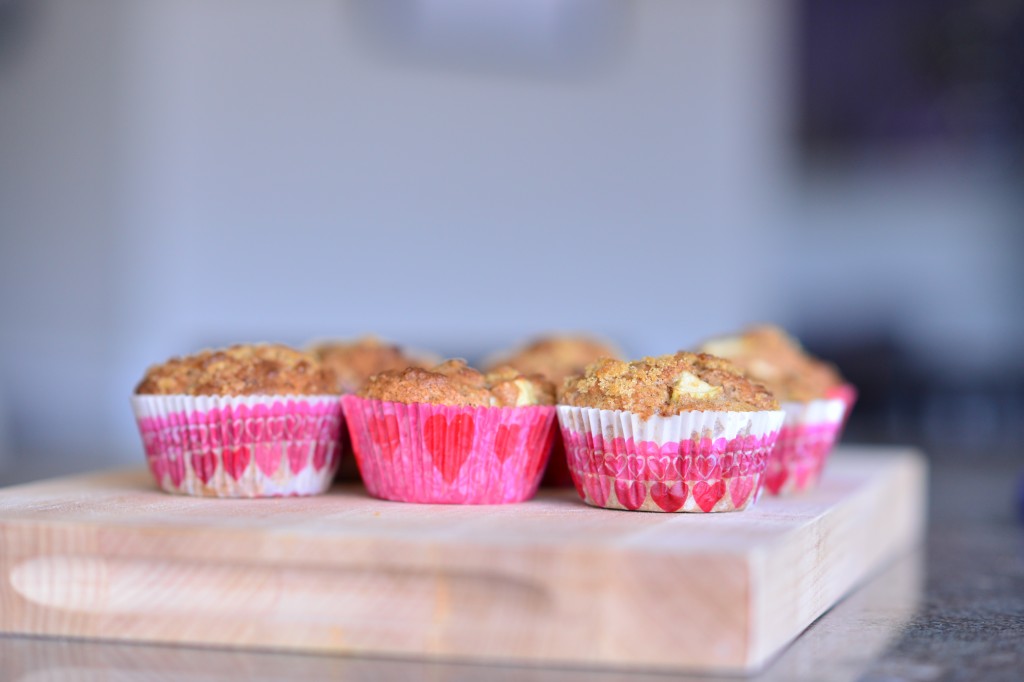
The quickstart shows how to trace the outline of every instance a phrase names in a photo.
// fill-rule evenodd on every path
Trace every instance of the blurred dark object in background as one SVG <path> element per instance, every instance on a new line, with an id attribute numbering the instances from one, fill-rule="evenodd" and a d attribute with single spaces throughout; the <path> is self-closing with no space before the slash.
<path id="1" fill-rule="evenodd" d="M 0 0 L 0 67 L 6 62 L 13 60 L 16 52 L 26 44 L 30 36 L 32 15 L 29 0 Z M 4 72 L 0 69 L 0 76 Z"/>
<path id="2" fill-rule="evenodd" d="M 1020 451 L 1024 443 L 1024 374 L 1013 368 L 1002 374 L 981 373 L 969 379 L 956 377 L 920 361 L 894 337 L 878 336 L 837 338 L 806 337 L 806 346 L 814 354 L 831 359 L 842 369 L 844 376 L 858 388 L 859 396 L 845 435 L 847 441 L 878 443 L 905 443 L 921 446 L 935 459 L 954 459 L 964 462 L 983 460 L 1024 460 Z"/>
<path id="3" fill-rule="evenodd" d="M 802 0 L 799 6 L 799 70 L 800 76 L 799 137 L 806 152 L 816 157 L 859 155 L 883 144 L 911 152 L 916 147 L 938 145 L 955 154 L 972 157 L 980 153 L 994 160 L 1020 164 L 1024 157 L 1024 3 L 1017 0 L 913 0 L 895 3 L 880 0 L 852 3 L 824 3 Z"/>
<path id="4" fill-rule="evenodd" d="M 894 184 L 934 172 L 963 185 L 1003 178 L 1013 196 L 1024 164 L 1024 2 L 1018 0 L 914 0 L 903 2 L 820 3 L 800 0 L 796 13 L 797 97 L 794 125 L 799 172 L 812 184 L 834 173 L 877 175 L 883 166 Z M 909 223 L 881 229 L 867 222 L 861 228 L 865 244 L 876 244 L 875 263 L 906 263 L 903 282 L 894 279 L 888 301 L 902 301 L 897 308 L 876 308 L 872 319 L 840 330 L 821 325 L 818 311 L 804 311 L 798 332 L 812 351 L 835 361 L 861 393 L 849 425 L 848 441 L 916 443 L 938 459 L 1024 459 L 1024 361 L 997 352 L 999 331 L 982 332 L 966 318 L 972 307 L 937 293 L 941 285 L 932 284 L 933 304 L 946 306 L 947 323 L 931 323 L 932 329 L 913 340 L 898 332 L 921 303 L 906 293 L 920 286 L 921 276 L 912 271 L 913 254 L 948 249 L 947 260 L 965 252 L 949 248 L 950 234 L 933 225 L 917 234 Z M 996 237 L 1018 265 L 1024 249 L 1024 231 L 1019 223 L 974 236 L 983 243 Z M 952 259 L 942 269 L 954 292 L 978 281 L 979 273 Z M 1024 292 L 1024 267 L 1006 270 L 1010 287 Z M 904 239 L 904 255 L 892 260 L 892 243 Z M 1004 329 L 1019 329 L 1019 312 L 1003 324 Z M 875 274 L 866 269 L 862 275 L 869 281 Z M 922 338 L 932 350 L 924 353 Z"/>

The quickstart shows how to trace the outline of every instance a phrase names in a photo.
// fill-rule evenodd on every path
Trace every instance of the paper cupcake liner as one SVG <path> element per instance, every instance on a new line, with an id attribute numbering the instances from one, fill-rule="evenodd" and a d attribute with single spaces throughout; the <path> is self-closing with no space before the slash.
<path id="1" fill-rule="evenodd" d="M 858 396 L 856 388 L 851 384 L 844 384 L 828 391 L 825 397 L 827 399 L 837 398 L 843 401 L 844 405 L 844 411 L 838 435 L 836 439 L 838 441 L 847 423 Z"/>
<path id="2" fill-rule="evenodd" d="M 346 394 L 342 402 L 360 472 L 369 494 L 380 498 L 402 502 L 460 504 L 497 504 L 519 502 L 534 496 L 547 462 L 553 434 L 554 408 L 543 406 L 515 407 L 459 407 L 421 403 L 407 404 L 366 399 Z"/>
<path id="3" fill-rule="evenodd" d="M 329 487 L 339 463 L 342 414 L 338 396 L 231 396 L 134 395 L 132 402 L 150 470 L 160 487 L 167 492 L 200 496 L 225 497 L 268 497 L 318 494 Z"/>
<path id="4" fill-rule="evenodd" d="M 829 455 L 839 435 L 847 404 L 841 397 L 805 402 L 786 402 L 781 405 L 785 415 L 785 421 L 770 455 L 765 485 L 770 494 L 781 495 L 808 490 L 816 486 Z"/>
<path id="5" fill-rule="evenodd" d="M 630 412 L 559 405 L 557 409 L 571 474 L 578 493 L 586 503 L 603 508 L 663 512 L 718 512 L 742 510 L 752 506 L 761 494 L 768 457 L 784 418 L 783 411 L 735 412 L 689 412 L 669 417 L 655 416 L 645 420 Z"/>

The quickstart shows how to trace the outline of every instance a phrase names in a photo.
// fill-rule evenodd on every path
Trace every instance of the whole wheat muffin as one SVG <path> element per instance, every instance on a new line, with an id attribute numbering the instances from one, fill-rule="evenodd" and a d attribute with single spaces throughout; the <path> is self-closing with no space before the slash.
<path id="1" fill-rule="evenodd" d="M 822 398 L 832 389 L 842 386 L 845 382 L 835 367 L 806 353 L 798 341 L 778 327 L 770 325 L 759 325 L 748 329 L 738 335 L 715 338 L 703 343 L 698 350 L 728 359 L 743 370 L 753 379 L 767 386 L 780 401 L 804 402 Z"/>
<path id="2" fill-rule="evenodd" d="M 679 353 L 627 362 L 605 358 L 587 367 L 584 375 L 567 379 L 560 402 L 574 406 L 629 411 L 645 419 L 655 415 L 670 416 L 690 411 L 747 411 L 778 410 L 778 403 L 768 389 L 748 379 L 741 370 L 727 361 L 709 354 Z"/>
<path id="3" fill-rule="evenodd" d="M 354 393 L 372 376 L 383 371 L 404 369 L 410 367 L 427 368 L 439 362 L 441 358 L 427 354 L 412 352 L 397 345 L 385 342 L 373 336 L 366 336 L 350 342 L 332 341 L 315 344 L 309 350 L 323 365 L 334 372 L 338 382 L 338 390 L 344 393 Z"/>
<path id="4" fill-rule="evenodd" d="M 554 404 L 554 388 L 550 382 L 539 376 L 526 376 L 509 367 L 500 368 L 484 374 L 468 366 L 463 360 L 451 359 L 428 370 L 416 367 L 382 372 L 370 378 L 358 392 L 361 397 L 385 401 L 407 403 L 428 403 L 470 407 L 549 405 Z"/>
<path id="5" fill-rule="evenodd" d="M 603 357 L 620 358 L 621 352 L 609 343 L 581 335 L 551 335 L 538 338 L 511 353 L 500 355 L 498 360 L 492 363 L 487 369 L 492 369 L 502 365 L 507 365 L 525 374 L 539 374 L 552 381 L 557 388 L 561 387 L 565 379 L 572 375 L 581 374 L 588 365 Z"/>
<path id="6" fill-rule="evenodd" d="M 150 368 L 134 392 L 141 395 L 160 395 L 183 394 L 195 396 L 290 395 L 321 395 L 338 393 L 334 376 L 313 357 L 284 345 L 274 344 L 237 345 L 217 350 L 205 350 L 190 356 L 175 358 Z"/>

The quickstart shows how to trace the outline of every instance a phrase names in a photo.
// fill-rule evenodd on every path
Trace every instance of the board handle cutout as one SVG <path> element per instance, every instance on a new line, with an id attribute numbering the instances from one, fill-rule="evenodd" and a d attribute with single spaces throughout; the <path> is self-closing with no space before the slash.
<path id="1" fill-rule="evenodd" d="M 89 556 L 59 555 L 27 559 L 15 565 L 8 576 L 15 593 L 39 606 L 63 611 L 107 615 L 200 616 L 235 619 L 266 618 L 285 621 L 322 622 L 344 627 L 402 624 L 403 629 L 444 626 L 453 612 L 459 611 L 459 621 L 475 620 L 483 627 L 541 617 L 553 607 L 549 591 L 539 584 L 510 575 L 359 567 L 331 568 L 282 566 L 274 567 L 233 564 L 203 564 Z"/>

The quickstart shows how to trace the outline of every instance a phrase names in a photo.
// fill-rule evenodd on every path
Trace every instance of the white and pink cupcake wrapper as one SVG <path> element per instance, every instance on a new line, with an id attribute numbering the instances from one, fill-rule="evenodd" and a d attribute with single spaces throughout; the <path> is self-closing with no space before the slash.
<path id="1" fill-rule="evenodd" d="M 804 402 L 786 402 L 781 404 L 785 414 L 785 420 L 769 459 L 765 485 L 769 493 L 781 495 L 808 490 L 815 487 L 820 478 L 827 459 L 836 441 L 842 426 L 848 403 L 841 397 Z"/>
<path id="2" fill-rule="evenodd" d="M 639 511 L 704 513 L 743 510 L 754 504 L 761 494 L 768 457 L 784 418 L 783 411 L 737 412 L 690 412 L 668 417 L 659 416 L 643 419 L 631 412 L 559 405 L 557 409 L 566 450 L 569 469 L 580 497 L 587 503 L 598 507 Z"/>
<path id="3" fill-rule="evenodd" d="M 858 393 L 855 387 L 851 384 L 843 384 L 828 391 L 825 397 L 827 399 L 837 398 L 843 401 L 844 405 L 844 412 L 838 435 L 836 439 L 838 441 L 847 422 L 858 397 Z"/>
<path id="4" fill-rule="evenodd" d="M 170 493 L 218 497 L 269 497 L 318 494 L 327 490 L 337 469 L 340 457 L 341 406 L 338 396 L 230 396 L 134 395 L 132 402 L 150 470 L 161 488 Z"/>
<path id="5" fill-rule="evenodd" d="M 342 400 L 357 462 L 368 492 L 375 497 L 402 502 L 456 504 L 498 504 L 520 502 L 531 498 L 535 493 L 547 462 L 554 430 L 555 408 L 548 406 L 509 407 L 460 407 L 420 403 L 407 404 L 367 399 L 347 394 Z"/>

